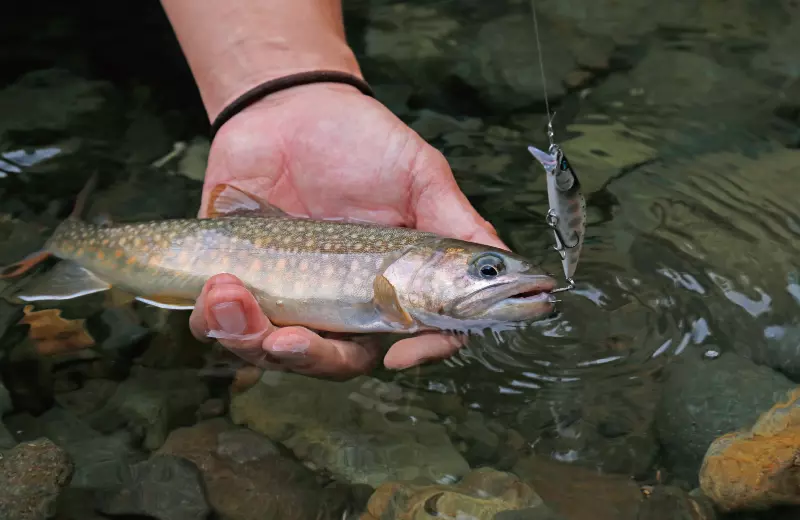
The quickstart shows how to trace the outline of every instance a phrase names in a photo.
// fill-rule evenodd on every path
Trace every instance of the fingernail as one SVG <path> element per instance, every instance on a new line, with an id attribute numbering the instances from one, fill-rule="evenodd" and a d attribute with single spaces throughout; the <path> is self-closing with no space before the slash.
<path id="1" fill-rule="evenodd" d="M 274 342 L 270 350 L 271 354 L 275 357 L 282 360 L 298 360 L 307 358 L 310 345 L 310 341 L 302 336 L 293 334 L 288 334 L 280 337 Z"/>
<path id="2" fill-rule="evenodd" d="M 240 335 L 247 329 L 247 323 L 243 308 L 240 302 L 234 301 L 212 305 L 212 311 L 223 332 L 230 334 Z"/>

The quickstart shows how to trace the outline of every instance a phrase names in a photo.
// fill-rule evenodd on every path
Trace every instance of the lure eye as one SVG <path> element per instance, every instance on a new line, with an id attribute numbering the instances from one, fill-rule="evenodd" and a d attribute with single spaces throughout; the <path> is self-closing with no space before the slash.
<path id="1" fill-rule="evenodd" d="M 474 265 L 480 277 L 486 279 L 491 279 L 497 277 L 505 271 L 505 265 L 502 259 L 498 256 L 492 254 L 488 254 L 480 257 L 474 261 Z"/>
<path id="2" fill-rule="evenodd" d="M 569 166 L 567 161 L 566 158 L 562 158 L 560 166 L 562 170 L 565 170 L 569 169 Z"/>

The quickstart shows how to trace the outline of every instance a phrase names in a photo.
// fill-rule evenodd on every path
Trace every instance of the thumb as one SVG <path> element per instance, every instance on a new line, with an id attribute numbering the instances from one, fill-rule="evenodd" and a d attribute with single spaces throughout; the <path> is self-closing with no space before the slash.
<path id="1" fill-rule="evenodd" d="M 509 249 L 500 239 L 494 227 L 477 212 L 460 189 L 444 156 L 437 150 L 427 145 L 427 150 L 421 152 L 430 156 L 425 160 L 415 161 L 416 171 L 412 171 L 412 210 L 415 216 L 416 227 L 421 230 L 433 232 L 448 237 L 479 243 L 504 249 Z"/>

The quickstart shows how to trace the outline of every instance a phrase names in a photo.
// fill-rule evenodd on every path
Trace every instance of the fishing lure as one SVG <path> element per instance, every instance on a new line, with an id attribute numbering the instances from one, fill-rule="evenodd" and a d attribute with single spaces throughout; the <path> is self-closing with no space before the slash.
<path id="1" fill-rule="evenodd" d="M 549 206 L 546 221 L 553 231 L 556 242 L 554 249 L 560 253 L 565 277 L 569 286 L 558 291 L 574 289 L 574 275 L 582 248 L 586 224 L 586 206 L 579 180 L 562 149 L 556 144 L 551 144 L 548 153 L 533 146 L 528 147 L 529 152 L 545 168 Z"/>
<path id="2" fill-rule="evenodd" d="M 545 169 L 549 206 L 546 221 L 553 231 L 556 239 L 555 249 L 561 256 L 564 273 L 568 286 L 550 292 L 570 291 L 575 285 L 573 278 L 581 252 L 586 224 L 586 204 L 580 188 L 580 183 L 562 149 L 555 143 L 552 122 L 555 113 L 551 114 L 547 93 L 546 82 L 537 20 L 535 0 L 531 0 L 531 4 L 544 97 L 548 120 L 548 137 L 550 146 L 547 153 L 529 145 L 528 150 Z"/>

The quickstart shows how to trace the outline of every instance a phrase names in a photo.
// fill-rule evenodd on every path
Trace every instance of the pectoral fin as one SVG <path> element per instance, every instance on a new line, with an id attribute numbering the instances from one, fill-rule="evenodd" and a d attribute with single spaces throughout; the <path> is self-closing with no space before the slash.
<path id="1" fill-rule="evenodd" d="M 373 285 L 374 295 L 373 301 L 375 305 L 386 318 L 393 323 L 397 323 L 401 324 L 405 327 L 409 327 L 414 323 L 413 319 L 401 305 L 394 287 L 384 276 L 380 275 L 375 278 Z"/>
<path id="2" fill-rule="evenodd" d="M 26 302 L 48 300 L 67 300 L 90 294 L 109 290 L 112 286 L 75 262 L 65 260 L 58 263 L 54 268 L 33 280 L 13 297 Z"/>
<path id="3" fill-rule="evenodd" d="M 226 216 L 246 215 L 255 216 L 289 216 L 284 211 L 274 206 L 263 199 L 245 191 L 228 184 L 219 184 L 212 191 L 209 198 L 208 215 L 211 218 Z"/>
<path id="4" fill-rule="evenodd" d="M 165 295 L 148 295 L 147 297 L 137 296 L 135 299 L 144 303 L 165 309 L 176 310 L 190 310 L 194 309 L 195 302 L 191 300 L 183 298 Z"/>

